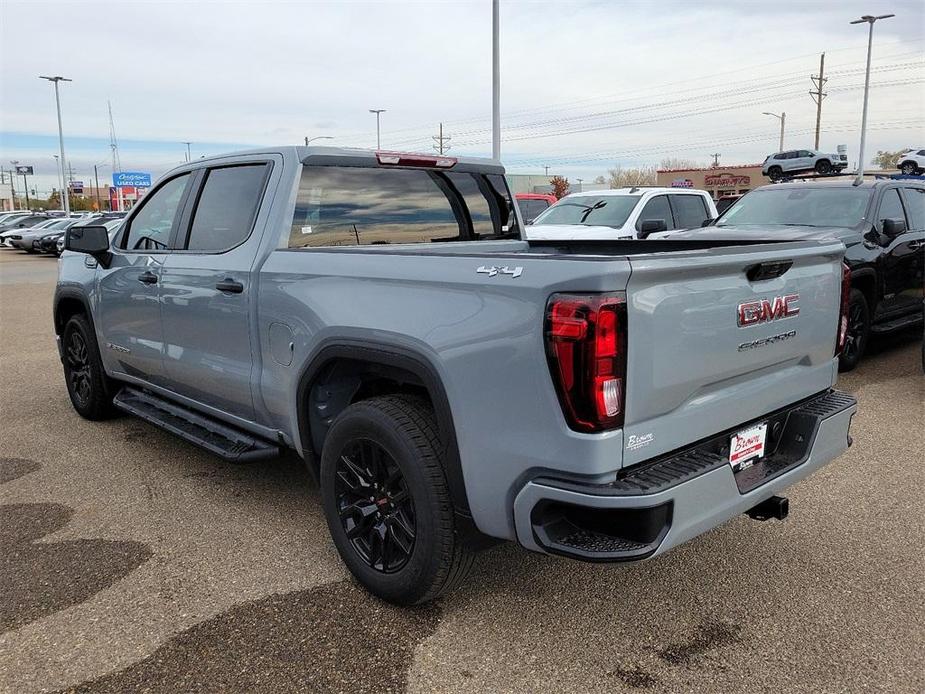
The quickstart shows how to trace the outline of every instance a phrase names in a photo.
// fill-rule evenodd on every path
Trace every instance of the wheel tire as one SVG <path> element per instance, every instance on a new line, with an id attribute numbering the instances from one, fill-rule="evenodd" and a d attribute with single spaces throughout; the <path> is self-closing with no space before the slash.
<path id="1" fill-rule="evenodd" d="M 103 368 L 95 336 L 87 318 L 82 315 L 75 315 L 69 319 L 65 326 L 62 336 L 64 374 L 69 396 L 75 410 L 84 418 L 90 420 L 102 420 L 113 416 L 112 397 L 114 390 L 111 380 L 107 377 Z"/>
<path id="2" fill-rule="evenodd" d="M 853 370 L 862 358 L 865 350 L 870 330 L 870 314 L 867 301 L 863 293 L 857 289 L 852 289 L 849 297 L 848 316 L 848 329 L 844 348 L 839 358 L 839 371 L 846 372 Z"/>
<path id="3" fill-rule="evenodd" d="M 783 177 L 783 172 L 780 166 L 772 166 L 768 171 L 768 176 L 770 180 L 774 181 L 778 180 Z"/>
<path id="4" fill-rule="evenodd" d="M 818 174 L 823 175 L 827 175 L 832 172 L 832 167 L 831 163 L 827 160 L 821 160 L 815 163 L 815 170 Z"/>
<path id="5" fill-rule="evenodd" d="M 358 582 L 375 595 L 389 602 L 401 605 L 426 603 L 461 582 L 469 571 L 474 553 L 455 533 L 455 515 L 440 457 L 442 447 L 433 413 L 425 401 L 408 395 L 389 395 L 363 400 L 348 407 L 338 415 L 327 435 L 321 457 L 320 494 L 331 536 L 342 559 Z M 399 473 L 397 493 L 384 482 L 374 489 L 360 481 L 364 475 L 355 473 L 347 461 L 354 463 L 370 481 L 384 478 L 395 479 L 395 467 Z M 400 535 L 408 545 L 408 534 L 396 529 L 394 514 L 403 514 L 402 518 L 413 531 L 409 550 L 396 545 Z M 363 465 L 363 457 L 353 453 L 363 448 L 374 451 L 371 465 Z M 399 560 L 390 568 L 386 546 L 398 549 Z M 382 567 L 376 566 L 374 545 L 378 541 Z M 373 494 L 368 500 L 365 495 L 368 488 Z M 385 471 L 377 477 L 376 468 Z M 407 514 L 409 497 L 411 512 Z"/>
<path id="6" fill-rule="evenodd" d="M 902 163 L 900 167 L 901 173 L 905 175 L 913 175 L 917 172 L 917 167 L 915 163 L 910 161 Z"/>

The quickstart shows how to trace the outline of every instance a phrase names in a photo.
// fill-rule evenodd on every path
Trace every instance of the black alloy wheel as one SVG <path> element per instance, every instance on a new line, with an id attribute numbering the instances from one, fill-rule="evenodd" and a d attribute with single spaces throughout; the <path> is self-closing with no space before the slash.
<path id="1" fill-rule="evenodd" d="M 76 330 L 69 333 L 66 345 L 65 365 L 66 375 L 71 392 L 79 405 L 86 407 L 90 402 L 92 392 L 90 356 L 86 342 L 82 334 Z"/>
<path id="2" fill-rule="evenodd" d="M 779 180 L 784 175 L 780 166 L 772 166 L 768 171 L 768 177 L 773 181 Z"/>
<path id="3" fill-rule="evenodd" d="M 395 573 L 406 565 L 414 550 L 416 528 L 414 504 L 399 466 L 383 447 L 369 439 L 353 440 L 343 451 L 336 466 L 335 493 L 341 524 L 351 545 L 368 567 L 383 573 Z"/>
<path id="4" fill-rule="evenodd" d="M 826 175 L 830 173 L 832 169 L 831 163 L 826 160 L 821 160 L 816 163 L 815 169 L 817 173 L 822 175 Z"/>
<path id="5" fill-rule="evenodd" d="M 901 173 L 905 175 L 914 175 L 916 172 L 916 165 L 912 162 L 904 162 L 901 167 Z"/>
<path id="6" fill-rule="evenodd" d="M 845 339 L 845 343 L 839 358 L 839 370 L 843 372 L 849 371 L 856 367 L 863 355 L 865 350 L 870 328 L 869 319 L 869 312 L 866 300 L 860 290 L 854 289 L 851 293 L 847 316 L 848 321 Z"/>

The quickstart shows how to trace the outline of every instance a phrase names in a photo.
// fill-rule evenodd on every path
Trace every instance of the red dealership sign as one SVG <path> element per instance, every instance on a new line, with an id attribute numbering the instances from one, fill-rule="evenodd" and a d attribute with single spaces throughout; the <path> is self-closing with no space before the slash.
<path id="1" fill-rule="evenodd" d="M 719 174 L 714 174 L 705 176 L 705 187 L 725 187 L 746 186 L 750 185 L 750 176 L 744 175 L 735 175 L 728 173 L 723 173 Z"/>

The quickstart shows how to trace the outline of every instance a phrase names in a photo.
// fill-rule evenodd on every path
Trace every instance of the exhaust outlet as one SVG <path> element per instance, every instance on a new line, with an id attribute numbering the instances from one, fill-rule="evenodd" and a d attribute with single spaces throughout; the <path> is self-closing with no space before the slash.
<path id="1" fill-rule="evenodd" d="M 756 520 L 763 521 L 772 519 L 783 520 L 788 516 L 789 510 L 789 501 L 786 497 L 776 496 L 772 496 L 750 509 L 746 512 L 749 517 Z"/>

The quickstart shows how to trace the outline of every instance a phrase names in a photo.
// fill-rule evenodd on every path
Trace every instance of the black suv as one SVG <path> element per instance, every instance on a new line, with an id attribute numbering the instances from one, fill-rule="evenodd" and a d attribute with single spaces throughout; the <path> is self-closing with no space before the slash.
<path id="1" fill-rule="evenodd" d="M 847 248 L 845 260 L 851 270 L 851 287 L 848 331 L 845 347 L 840 359 L 840 370 L 847 371 L 855 367 L 863 354 L 870 334 L 887 332 L 912 326 L 923 321 L 923 289 L 925 285 L 925 183 L 906 180 L 881 180 L 856 184 L 848 180 L 773 184 L 752 191 L 727 210 L 712 225 L 731 232 L 758 236 L 781 235 L 796 237 L 836 236 Z"/>

